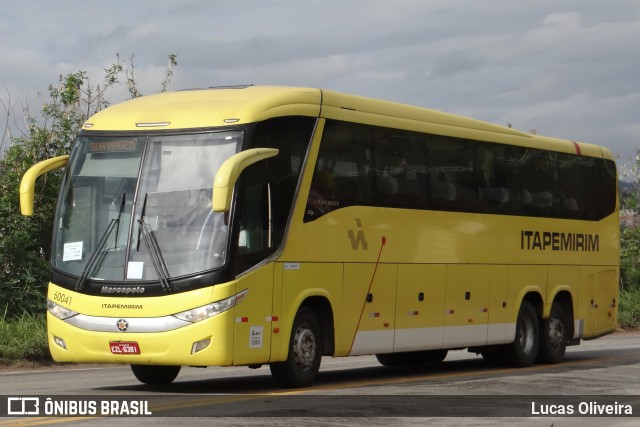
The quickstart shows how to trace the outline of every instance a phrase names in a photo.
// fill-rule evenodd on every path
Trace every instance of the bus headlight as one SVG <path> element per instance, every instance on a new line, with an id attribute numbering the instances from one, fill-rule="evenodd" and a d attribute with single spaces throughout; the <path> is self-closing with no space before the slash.
<path id="1" fill-rule="evenodd" d="M 247 290 L 244 291 L 225 299 L 203 306 L 172 315 L 178 319 L 194 323 L 207 319 L 230 309 L 245 298 Z"/>
<path id="2" fill-rule="evenodd" d="M 63 320 L 78 315 L 79 313 L 64 307 L 54 302 L 47 298 L 47 308 L 50 313 L 57 318 Z"/>

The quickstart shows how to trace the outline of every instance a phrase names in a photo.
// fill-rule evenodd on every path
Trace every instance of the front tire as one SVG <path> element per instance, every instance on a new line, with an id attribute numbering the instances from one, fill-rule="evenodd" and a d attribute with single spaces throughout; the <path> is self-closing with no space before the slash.
<path id="1" fill-rule="evenodd" d="M 270 363 L 270 369 L 273 377 L 277 383 L 286 387 L 294 387 L 296 388 L 310 386 L 314 381 L 319 370 L 323 349 L 322 345 L 323 341 L 321 330 L 315 312 L 309 308 L 303 306 L 298 312 L 294 320 L 289 346 L 288 356 L 285 362 Z"/>
<path id="2" fill-rule="evenodd" d="M 567 334 L 564 311 L 559 303 L 555 302 L 552 305 L 549 317 L 543 321 L 540 331 L 540 343 L 538 359 L 541 363 L 555 364 L 560 362 L 564 357 L 567 344 Z"/>
<path id="3" fill-rule="evenodd" d="M 539 343 L 539 333 L 538 316 L 532 304 L 527 301 L 523 301 L 519 311 L 516 326 L 515 340 L 512 344 L 507 346 L 506 359 L 511 365 L 518 367 L 527 367 L 533 365 L 537 358 Z"/>
<path id="4" fill-rule="evenodd" d="M 150 385 L 166 385 L 171 383 L 176 378 L 180 371 L 181 366 L 150 365 L 136 365 L 132 364 L 131 369 L 136 378 L 142 383 Z"/>

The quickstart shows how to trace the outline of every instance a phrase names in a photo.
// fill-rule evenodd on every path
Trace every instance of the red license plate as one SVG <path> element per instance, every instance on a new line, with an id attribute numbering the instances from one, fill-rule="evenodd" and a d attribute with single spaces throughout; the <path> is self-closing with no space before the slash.
<path id="1" fill-rule="evenodd" d="M 140 348 L 137 342 L 114 341 L 110 341 L 110 349 L 111 353 L 116 354 L 128 355 L 133 354 L 140 354 Z"/>

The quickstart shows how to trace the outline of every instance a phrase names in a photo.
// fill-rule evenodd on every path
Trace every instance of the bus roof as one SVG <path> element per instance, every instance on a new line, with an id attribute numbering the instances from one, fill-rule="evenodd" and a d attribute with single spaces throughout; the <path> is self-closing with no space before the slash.
<path id="1" fill-rule="evenodd" d="M 233 87 L 215 88 L 167 92 L 136 98 L 108 107 L 89 118 L 82 129 L 119 131 L 160 129 L 164 130 L 180 129 L 205 128 L 255 122 L 272 117 L 291 115 L 306 116 L 318 116 L 320 111 L 321 93 L 319 89 L 270 86 L 239 86 Z"/>
<path id="2" fill-rule="evenodd" d="M 206 128 L 251 123 L 274 117 L 289 116 L 303 116 L 320 117 L 450 136 L 541 148 L 557 151 L 613 159 L 609 150 L 595 145 L 533 135 L 504 126 L 429 109 L 320 89 L 282 86 L 236 86 L 168 92 L 136 98 L 109 107 L 91 116 L 83 126 L 83 131 L 138 131 Z"/>

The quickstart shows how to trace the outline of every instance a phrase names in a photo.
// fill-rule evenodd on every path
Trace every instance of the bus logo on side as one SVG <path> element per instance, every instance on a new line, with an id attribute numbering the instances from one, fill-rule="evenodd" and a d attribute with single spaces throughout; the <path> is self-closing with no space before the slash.
<path id="1" fill-rule="evenodd" d="M 362 229 L 362 224 L 361 220 L 357 218 L 355 221 L 358 228 L 357 233 L 353 230 L 348 230 L 348 238 L 350 239 L 351 245 L 353 250 L 358 250 L 362 245 L 362 250 L 368 250 L 368 244 L 365 237 L 364 232 Z"/>

